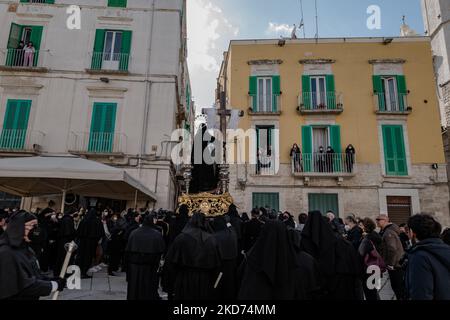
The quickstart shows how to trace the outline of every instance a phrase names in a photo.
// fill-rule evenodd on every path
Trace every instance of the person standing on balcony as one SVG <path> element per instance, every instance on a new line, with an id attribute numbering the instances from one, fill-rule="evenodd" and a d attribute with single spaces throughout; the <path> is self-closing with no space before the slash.
<path id="1" fill-rule="evenodd" d="M 319 152 L 315 154 L 316 166 L 317 166 L 316 171 L 317 172 L 325 172 L 325 161 L 326 153 L 325 155 L 323 146 L 320 146 L 319 148 Z"/>
<path id="2" fill-rule="evenodd" d="M 290 156 L 293 162 L 295 172 L 302 172 L 301 157 L 301 152 L 299 147 L 295 142 L 290 152 Z"/>
<path id="3" fill-rule="evenodd" d="M 348 174 L 353 172 L 353 166 L 355 162 L 355 155 L 356 151 L 352 144 L 350 144 L 346 149 L 345 154 L 346 152 L 346 166 Z"/>
<path id="4" fill-rule="evenodd" d="M 27 66 L 32 67 L 34 64 L 34 59 L 35 49 L 32 42 L 30 41 L 24 49 L 24 62 L 23 64 L 26 68 Z"/>
<path id="5" fill-rule="evenodd" d="M 326 153 L 326 172 L 331 173 L 334 171 L 333 166 L 334 159 L 335 157 L 335 153 L 334 149 L 330 146 L 328 146 Z"/>

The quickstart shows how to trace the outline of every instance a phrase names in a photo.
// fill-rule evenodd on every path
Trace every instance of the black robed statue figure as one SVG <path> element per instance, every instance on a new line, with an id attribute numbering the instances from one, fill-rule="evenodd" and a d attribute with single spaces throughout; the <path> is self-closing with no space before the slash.
<path id="1" fill-rule="evenodd" d="M 190 193 L 194 194 L 203 192 L 216 193 L 218 187 L 219 177 L 219 171 L 217 163 L 214 161 L 216 153 L 214 142 L 215 138 L 208 133 L 206 124 L 202 124 L 194 138 L 194 143 L 191 155 L 191 164 L 193 165 L 192 180 L 190 187 Z"/>

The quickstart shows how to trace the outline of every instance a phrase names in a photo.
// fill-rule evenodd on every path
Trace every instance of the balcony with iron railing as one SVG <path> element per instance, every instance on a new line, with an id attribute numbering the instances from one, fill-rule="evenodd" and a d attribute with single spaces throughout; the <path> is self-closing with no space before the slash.
<path id="1" fill-rule="evenodd" d="M 298 96 L 298 104 L 297 111 L 301 114 L 331 113 L 343 113 L 343 97 L 342 93 L 332 91 L 330 92 L 324 92 L 320 93 L 314 92 L 304 92 Z"/>
<path id="2" fill-rule="evenodd" d="M 32 131 L 25 129 L 2 129 L 0 135 L 0 153 L 25 153 L 38 154 L 41 152 L 45 134 L 40 131 Z"/>
<path id="3" fill-rule="evenodd" d="M 271 101 L 267 101 L 266 99 L 262 98 L 257 95 L 249 95 L 248 98 L 249 109 L 248 110 L 248 114 L 253 116 L 262 115 L 270 115 L 277 116 L 281 115 L 282 105 L 282 94 L 272 94 L 272 98 Z M 261 106 L 265 103 L 265 106 Z"/>
<path id="4" fill-rule="evenodd" d="M 374 93 L 374 99 L 375 113 L 379 114 L 390 115 L 407 115 L 412 112 L 412 108 L 408 104 L 408 94 L 402 93 L 390 94 L 386 92 L 379 93 Z"/>
<path id="5" fill-rule="evenodd" d="M 48 0 L 29 0 L 25 1 L 20 1 L 23 3 L 43 3 L 41 4 L 45 3 L 49 3 Z"/>
<path id="6" fill-rule="evenodd" d="M 70 153 L 80 155 L 112 156 L 124 156 L 127 151 L 127 136 L 122 133 L 100 132 L 72 132 L 70 136 L 68 149 Z"/>
<path id="7" fill-rule="evenodd" d="M 337 153 L 333 153 L 329 154 L 325 153 L 314 153 L 310 154 L 297 154 L 291 157 L 292 175 L 297 176 L 333 177 L 348 176 L 353 176 L 355 173 L 355 165 L 356 161 L 355 154 Z"/>
<path id="8" fill-rule="evenodd" d="M 1 49 L 0 52 L 2 56 L 1 60 L 4 61 L 4 65 L 0 66 L 0 70 L 16 71 L 35 72 L 47 72 L 48 68 L 43 66 L 46 65 L 45 61 L 51 53 L 47 50 L 36 50 L 28 52 L 22 49 Z"/>
<path id="9" fill-rule="evenodd" d="M 92 52 L 91 55 L 90 66 L 87 70 L 87 72 L 92 73 L 112 73 L 127 74 L 129 71 L 129 66 L 131 57 L 130 54 L 124 53 L 97 52 Z"/>
<path id="10" fill-rule="evenodd" d="M 255 166 L 255 175 L 262 176 L 273 176 L 276 174 L 275 169 L 275 158 L 272 154 L 272 156 L 265 155 L 261 156 L 261 155 L 257 157 L 257 164 L 253 166 Z"/>

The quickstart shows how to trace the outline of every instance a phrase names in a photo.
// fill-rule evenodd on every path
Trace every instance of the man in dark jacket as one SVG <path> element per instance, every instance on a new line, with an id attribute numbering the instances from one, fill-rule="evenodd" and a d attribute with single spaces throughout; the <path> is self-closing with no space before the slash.
<path id="1" fill-rule="evenodd" d="M 381 230 L 380 235 L 382 238 L 381 254 L 387 266 L 392 288 L 396 296 L 397 300 L 405 300 L 404 276 L 404 272 L 400 264 L 400 260 L 403 258 L 404 254 L 403 246 L 399 237 L 400 231 L 398 226 L 390 222 L 388 215 L 380 215 L 376 220 L 378 226 Z"/>
<path id="2" fill-rule="evenodd" d="M 429 215 L 423 214 L 413 216 L 409 219 L 408 224 L 412 238 L 418 241 L 416 245 L 408 252 L 408 260 L 405 279 L 408 298 L 412 300 L 450 300 L 450 247 L 444 243 L 439 237 L 442 229 L 441 225 Z"/>

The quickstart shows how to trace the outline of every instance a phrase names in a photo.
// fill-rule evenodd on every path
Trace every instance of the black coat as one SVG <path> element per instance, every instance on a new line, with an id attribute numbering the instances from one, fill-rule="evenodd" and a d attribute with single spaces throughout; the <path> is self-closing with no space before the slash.
<path id="1" fill-rule="evenodd" d="M 409 299 L 414 300 L 450 300 L 450 247 L 444 243 L 439 239 L 427 239 L 420 242 L 407 253 L 407 257 L 408 261 L 406 270 L 405 279 L 406 288 Z"/>
<path id="2" fill-rule="evenodd" d="M 258 219 L 256 218 L 252 218 L 252 219 L 244 223 L 243 230 L 243 250 L 246 251 L 250 250 L 251 248 L 254 244 L 259 236 L 259 235 L 264 224 Z"/>
<path id="3" fill-rule="evenodd" d="M 170 286 L 173 290 L 175 300 L 209 300 L 214 299 L 215 295 L 214 285 L 219 274 L 221 263 L 218 246 L 215 237 L 211 234 L 205 231 L 204 220 L 198 214 L 194 214 L 187 226 L 183 230 L 181 234 L 177 237 L 166 255 L 166 263 L 169 268 L 173 270 L 172 284 Z"/>
<path id="4" fill-rule="evenodd" d="M 352 243 L 352 244 L 357 251 L 359 247 L 362 240 L 362 229 L 357 226 L 355 226 L 355 227 L 348 231 L 347 234 L 347 240 Z"/>
<path id="5" fill-rule="evenodd" d="M 160 233 L 150 226 L 144 225 L 131 233 L 126 249 L 127 271 L 127 282 L 128 280 L 127 297 L 128 300 L 155 300 L 159 299 L 158 290 L 158 276 L 157 272 L 161 256 L 165 249 L 164 239 Z"/>
<path id="6" fill-rule="evenodd" d="M 7 229 L 0 239 L 0 299 L 25 300 L 37 300 L 42 296 L 46 296 L 50 295 L 52 288 L 51 282 L 44 280 L 40 273 L 36 257 L 33 252 L 23 239 L 25 227 L 25 217 L 26 213 L 18 213 L 9 223 Z"/>

